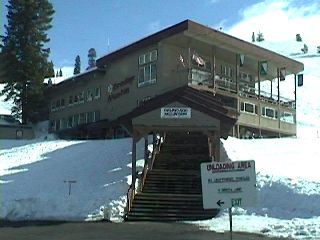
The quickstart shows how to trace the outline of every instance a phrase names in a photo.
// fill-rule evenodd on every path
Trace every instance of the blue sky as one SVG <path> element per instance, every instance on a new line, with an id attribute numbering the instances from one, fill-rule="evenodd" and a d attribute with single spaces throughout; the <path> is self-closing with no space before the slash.
<path id="1" fill-rule="evenodd" d="M 190 19 L 205 25 L 215 28 L 221 27 L 236 36 L 250 40 L 252 31 L 264 31 L 270 35 L 275 31 L 276 26 L 287 22 L 294 22 L 298 18 L 305 19 L 306 16 L 320 16 L 318 0 L 202 0 L 87 0 L 51 0 L 56 12 L 54 16 L 53 27 L 49 32 L 51 53 L 50 57 L 57 68 L 65 66 L 73 66 L 75 57 L 79 54 L 81 58 L 81 67 L 83 71 L 87 66 L 87 52 L 92 46 L 96 49 L 98 57 L 118 48 L 133 42 L 145 36 L 186 19 Z M 1 34 L 3 34 L 3 27 L 5 16 L 7 0 L 2 0 Z M 281 31 L 292 28 L 288 25 L 283 26 Z M 267 26 L 272 29 L 263 29 Z M 283 18 L 278 21 L 278 17 Z"/>

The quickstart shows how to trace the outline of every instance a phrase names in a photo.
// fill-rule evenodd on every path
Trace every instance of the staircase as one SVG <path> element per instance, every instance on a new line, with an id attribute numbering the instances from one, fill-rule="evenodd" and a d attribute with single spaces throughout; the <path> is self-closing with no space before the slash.
<path id="1" fill-rule="evenodd" d="M 148 172 L 143 190 L 135 196 L 131 209 L 127 216 L 127 221 L 185 221 L 209 219 L 215 216 L 219 211 L 215 209 L 211 210 L 203 210 L 202 203 L 201 177 L 200 174 L 200 163 L 210 161 L 208 154 L 208 148 L 207 137 L 199 133 L 172 133 L 167 135 L 166 139 L 161 148 L 161 152 L 157 156 L 154 163 L 153 169 Z"/>

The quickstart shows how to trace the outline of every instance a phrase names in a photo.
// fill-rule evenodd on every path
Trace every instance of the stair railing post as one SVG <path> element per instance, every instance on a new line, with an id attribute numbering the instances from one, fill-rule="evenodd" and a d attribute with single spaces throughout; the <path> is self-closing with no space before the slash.
<path id="1" fill-rule="evenodd" d="M 132 186 L 134 192 L 135 190 L 136 174 L 136 140 L 134 136 L 132 138 Z"/>

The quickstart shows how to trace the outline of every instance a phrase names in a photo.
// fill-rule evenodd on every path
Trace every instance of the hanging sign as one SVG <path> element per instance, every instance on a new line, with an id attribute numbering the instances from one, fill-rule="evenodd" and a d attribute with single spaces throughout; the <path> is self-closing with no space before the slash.
<path id="1" fill-rule="evenodd" d="M 260 75 L 267 75 L 268 71 L 268 65 L 267 61 L 263 61 L 261 62 L 260 63 Z"/>
<path id="2" fill-rule="evenodd" d="M 172 119 L 190 119 L 191 117 L 191 108 L 187 107 L 165 107 L 161 108 L 161 118 Z"/>
<path id="3" fill-rule="evenodd" d="M 303 85 L 303 74 L 299 74 L 297 75 L 298 79 L 298 87 L 304 86 Z"/>
<path id="4" fill-rule="evenodd" d="M 284 81 L 285 80 L 286 72 L 286 68 L 280 68 L 279 73 L 280 81 Z"/>

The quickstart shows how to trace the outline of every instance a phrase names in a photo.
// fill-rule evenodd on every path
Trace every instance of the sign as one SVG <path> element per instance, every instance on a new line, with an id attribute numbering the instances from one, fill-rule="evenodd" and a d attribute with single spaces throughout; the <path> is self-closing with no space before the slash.
<path id="1" fill-rule="evenodd" d="M 163 107 L 165 108 L 161 108 L 161 118 L 174 119 L 190 119 L 191 117 L 191 108 L 187 107 Z"/>
<path id="2" fill-rule="evenodd" d="M 206 209 L 240 207 L 252 206 L 255 205 L 256 199 L 256 182 L 255 163 L 252 159 L 251 161 L 220 162 L 201 163 L 201 170 L 202 191 L 203 197 L 203 208 Z"/>
<path id="3" fill-rule="evenodd" d="M 119 98 L 124 95 L 129 93 L 130 91 L 129 86 L 126 86 L 132 84 L 134 80 L 134 76 L 131 76 L 118 83 L 112 84 L 114 85 L 110 84 L 107 87 L 107 91 L 109 95 L 108 97 L 108 101 L 110 102 Z"/>

